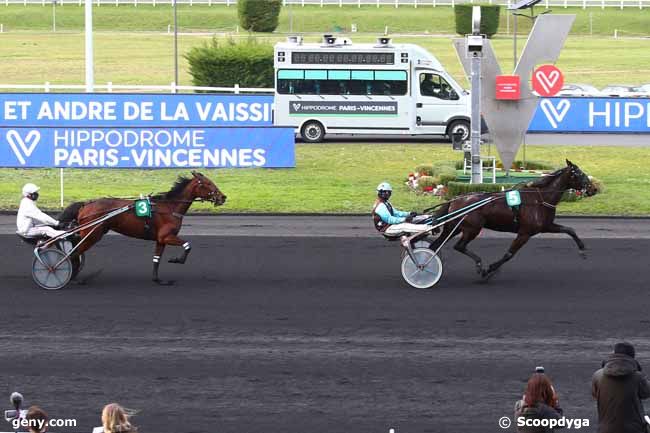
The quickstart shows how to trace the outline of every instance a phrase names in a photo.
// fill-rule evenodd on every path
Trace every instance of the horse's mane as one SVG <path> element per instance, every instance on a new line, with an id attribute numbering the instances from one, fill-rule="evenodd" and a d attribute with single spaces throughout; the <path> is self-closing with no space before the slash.
<path id="1" fill-rule="evenodd" d="M 162 193 L 158 193 L 152 196 L 152 198 L 157 199 L 172 199 L 178 197 L 189 183 L 192 181 L 192 178 L 189 178 L 179 175 L 172 187 L 169 191 Z"/>
<path id="2" fill-rule="evenodd" d="M 535 187 L 540 188 L 546 187 L 565 171 L 567 167 L 562 168 L 557 170 L 551 173 L 529 182 L 522 185 L 528 187 Z"/>

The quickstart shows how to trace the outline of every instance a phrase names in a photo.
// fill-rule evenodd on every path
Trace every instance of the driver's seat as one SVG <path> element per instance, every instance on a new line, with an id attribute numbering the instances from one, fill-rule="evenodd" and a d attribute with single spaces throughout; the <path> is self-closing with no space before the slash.
<path id="1" fill-rule="evenodd" d="M 46 236 L 41 236 L 29 237 L 17 232 L 16 233 L 16 234 L 23 242 L 34 246 L 38 245 L 38 243 L 44 241 L 48 239 Z"/>

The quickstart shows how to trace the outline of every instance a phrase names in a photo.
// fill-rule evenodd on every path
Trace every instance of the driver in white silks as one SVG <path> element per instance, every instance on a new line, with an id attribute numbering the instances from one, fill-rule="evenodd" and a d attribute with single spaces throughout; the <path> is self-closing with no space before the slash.
<path id="1" fill-rule="evenodd" d="M 431 217 L 427 215 L 422 215 L 418 217 L 416 212 L 411 212 L 399 211 L 392 206 L 389 200 L 392 194 L 392 188 L 390 184 L 386 182 L 381 182 L 377 188 L 377 193 L 378 197 L 374 205 L 372 213 L 375 228 L 386 235 L 391 237 L 403 234 L 416 234 L 431 229 L 431 225 L 417 222 L 427 220 Z"/>
<path id="2" fill-rule="evenodd" d="M 37 206 L 36 202 L 39 196 L 38 192 L 40 188 L 34 184 L 29 183 L 23 186 L 22 192 L 23 196 L 21 201 L 17 216 L 17 234 L 27 237 L 35 237 L 46 236 L 50 238 L 55 237 L 66 232 L 57 230 L 52 226 L 58 226 L 60 222 L 42 212 Z"/>

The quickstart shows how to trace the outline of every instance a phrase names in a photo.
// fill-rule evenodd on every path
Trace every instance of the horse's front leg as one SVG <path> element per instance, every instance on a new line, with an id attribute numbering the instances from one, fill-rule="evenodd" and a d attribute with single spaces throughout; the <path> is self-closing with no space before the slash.
<path id="1" fill-rule="evenodd" d="M 171 285 L 175 282 L 171 281 L 163 281 L 159 279 L 159 274 L 158 274 L 160 262 L 163 253 L 165 248 L 165 244 L 158 242 L 157 241 L 153 258 L 153 267 L 152 280 L 156 283 L 162 285 Z"/>
<path id="2" fill-rule="evenodd" d="M 508 261 L 512 259 L 522 246 L 529 240 L 531 236 L 526 233 L 519 233 L 515 239 L 512 243 L 508 251 L 500 260 L 491 264 L 490 265 L 487 270 L 483 271 L 482 277 L 486 280 L 493 276 L 502 265 Z"/>
<path id="3" fill-rule="evenodd" d="M 543 232 L 552 233 L 561 233 L 568 234 L 574 241 L 578 247 L 580 256 L 584 259 L 586 259 L 586 250 L 585 246 L 583 242 L 578 236 L 573 228 L 566 226 L 560 225 L 555 223 L 551 223 Z"/>
<path id="4" fill-rule="evenodd" d="M 182 246 L 184 251 L 180 257 L 174 258 L 169 259 L 168 262 L 171 263 L 184 264 L 188 257 L 191 250 L 191 244 L 172 234 L 165 237 L 163 241 L 165 245 L 176 246 Z"/>

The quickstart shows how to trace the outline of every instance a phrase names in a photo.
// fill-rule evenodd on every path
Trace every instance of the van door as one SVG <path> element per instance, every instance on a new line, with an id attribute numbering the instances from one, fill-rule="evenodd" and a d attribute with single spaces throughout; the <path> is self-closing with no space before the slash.
<path id="1" fill-rule="evenodd" d="M 435 71 L 427 70 L 416 70 L 414 77 L 415 81 L 413 85 L 416 102 L 416 128 L 419 133 L 442 134 L 446 134 L 447 121 L 453 116 L 464 110 L 459 110 L 462 105 L 461 97 L 457 92 L 441 74 Z"/>

